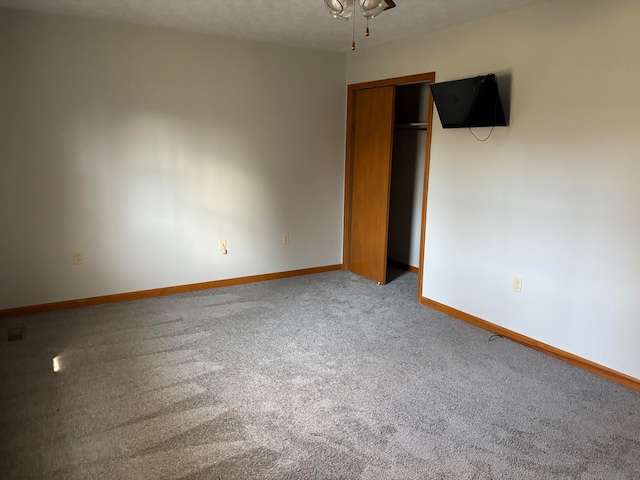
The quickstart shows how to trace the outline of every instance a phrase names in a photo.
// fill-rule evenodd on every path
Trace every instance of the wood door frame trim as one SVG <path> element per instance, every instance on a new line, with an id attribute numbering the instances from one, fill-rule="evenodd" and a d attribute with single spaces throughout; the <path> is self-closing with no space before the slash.
<path id="1" fill-rule="evenodd" d="M 416 83 L 435 82 L 435 72 L 424 73 L 347 85 L 346 145 L 345 152 L 345 174 L 344 203 L 343 270 L 350 270 L 350 252 L 349 248 L 350 242 L 353 168 L 353 141 L 355 125 L 354 121 L 355 99 L 355 93 L 359 90 L 389 86 L 402 86 Z M 433 111 L 433 99 L 429 91 L 428 104 L 427 133 L 424 172 L 420 244 L 420 259 L 418 271 L 418 283 L 417 302 L 422 298 L 422 276 L 424 264 L 424 247 L 426 239 L 426 215 L 428 192 Z"/>

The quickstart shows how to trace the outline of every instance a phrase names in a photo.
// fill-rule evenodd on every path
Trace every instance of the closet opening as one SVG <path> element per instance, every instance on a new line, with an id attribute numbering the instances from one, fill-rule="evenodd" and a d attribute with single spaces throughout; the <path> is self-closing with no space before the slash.
<path id="1" fill-rule="evenodd" d="M 397 86 L 395 92 L 395 104 L 393 146 L 391 165 L 391 181 L 389 205 L 389 217 L 387 263 L 387 282 L 391 281 L 399 275 L 401 271 L 408 270 L 417 274 L 419 270 L 420 260 L 420 246 L 422 211 L 428 120 L 429 82 Z"/>

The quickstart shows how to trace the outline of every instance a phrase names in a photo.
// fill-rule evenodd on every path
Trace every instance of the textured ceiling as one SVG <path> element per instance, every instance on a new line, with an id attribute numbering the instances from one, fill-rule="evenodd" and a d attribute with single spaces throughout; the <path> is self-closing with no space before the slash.
<path id="1" fill-rule="evenodd" d="M 87 17 L 106 19 L 216 34 L 222 36 L 334 51 L 344 51 L 350 49 L 352 21 L 345 22 L 331 18 L 322 0 L 101 0 L 0 0 L 0 6 Z M 432 31 L 547 0 L 395 0 L 397 7 L 385 12 L 370 22 L 371 36 L 365 39 L 363 33 L 366 22 L 358 12 L 356 40 L 359 50 L 427 31 Z"/>

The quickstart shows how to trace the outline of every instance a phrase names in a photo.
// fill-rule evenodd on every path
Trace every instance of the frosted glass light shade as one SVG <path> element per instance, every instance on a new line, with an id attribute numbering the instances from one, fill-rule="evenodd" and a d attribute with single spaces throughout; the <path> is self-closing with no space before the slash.
<path id="1" fill-rule="evenodd" d="M 378 15 L 387 9 L 389 5 L 383 0 L 358 0 L 359 5 L 363 15 L 367 18 L 372 18 Z"/>
<path id="2" fill-rule="evenodd" d="M 347 21 L 353 13 L 354 9 L 354 0 L 325 0 L 325 4 L 331 15 L 335 18 Z"/>

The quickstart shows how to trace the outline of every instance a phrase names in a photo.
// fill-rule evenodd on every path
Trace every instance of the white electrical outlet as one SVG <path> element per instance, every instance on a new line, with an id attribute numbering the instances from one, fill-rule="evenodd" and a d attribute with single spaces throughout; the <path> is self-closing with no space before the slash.
<path id="1" fill-rule="evenodd" d="M 83 252 L 81 251 L 74 251 L 73 254 L 73 262 L 76 266 L 77 265 L 83 264 L 84 259 L 83 256 Z"/>
<path id="2" fill-rule="evenodd" d="M 288 233 L 284 233 L 282 236 L 282 243 L 285 245 L 289 244 L 289 235 Z"/>
<path id="3" fill-rule="evenodd" d="M 226 254 L 228 253 L 227 248 L 227 243 L 226 239 L 220 239 L 219 242 L 219 251 L 224 254 Z"/>
<path id="4" fill-rule="evenodd" d="M 523 280 L 521 277 L 515 276 L 513 282 L 513 291 L 519 293 L 523 292 L 522 291 L 522 286 Z"/>

